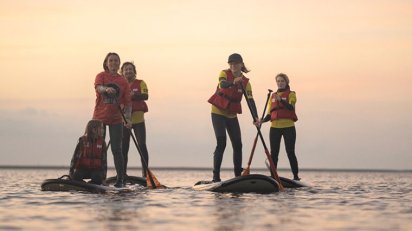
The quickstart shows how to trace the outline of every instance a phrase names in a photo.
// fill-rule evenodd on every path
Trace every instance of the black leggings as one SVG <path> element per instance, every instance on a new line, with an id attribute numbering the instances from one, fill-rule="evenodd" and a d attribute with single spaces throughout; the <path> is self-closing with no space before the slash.
<path id="1" fill-rule="evenodd" d="M 271 127 L 270 130 L 270 137 L 271 155 L 272 159 L 276 166 L 277 166 L 280 144 L 282 136 L 284 137 L 284 141 L 287 154 L 293 175 L 298 177 L 298 162 L 295 153 L 296 131 L 295 127 L 293 126 L 294 127 L 280 128 L 275 128 Z"/>
<path id="2" fill-rule="evenodd" d="M 122 142 L 123 126 L 120 122 L 119 124 L 108 125 L 109 129 L 109 134 L 111 145 L 111 150 L 113 154 L 114 159 L 114 163 L 116 170 L 117 176 L 117 180 L 119 181 L 123 181 L 124 177 L 124 160 L 122 152 Z M 105 136 L 106 134 L 106 127 L 105 129 Z"/>
<path id="3" fill-rule="evenodd" d="M 144 158 L 145 159 L 141 158 L 142 170 L 142 174 L 145 178 L 146 176 L 146 170 L 144 161 L 148 165 L 149 161 L 148 150 L 147 151 L 146 140 L 146 133 L 145 124 L 143 121 L 142 123 L 134 124 L 132 126 L 137 142 L 142 152 L 143 153 L 141 153 Z M 125 175 L 127 171 L 128 156 L 128 154 L 130 143 L 130 131 L 128 128 L 124 128 L 123 131 L 123 139 L 122 146 L 124 161 L 124 163 Z"/>
<path id="4" fill-rule="evenodd" d="M 212 113 L 211 115 L 212 121 L 213 126 L 216 138 L 217 145 L 214 152 L 213 165 L 213 180 L 220 180 L 220 170 L 224 152 L 226 145 L 226 130 L 232 143 L 233 152 L 233 156 L 234 170 L 235 176 L 240 176 L 242 171 L 242 148 L 241 133 L 239 123 L 237 118 L 228 118 L 224 116 Z"/>

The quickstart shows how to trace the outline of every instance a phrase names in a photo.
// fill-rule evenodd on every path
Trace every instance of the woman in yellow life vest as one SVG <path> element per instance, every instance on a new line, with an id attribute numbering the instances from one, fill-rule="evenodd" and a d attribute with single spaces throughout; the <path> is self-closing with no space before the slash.
<path id="1" fill-rule="evenodd" d="M 144 159 L 141 158 L 142 166 L 142 175 L 146 178 L 146 171 L 144 161 L 148 164 L 149 159 L 148 152 L 146 144 L 146 130 L 145 126 L 144 113 L 148 112 L 148 107 L 145 101 L 148 100 L 148 89 L 146 83 L 142 80 L 136 78 L 136 74 L 137 74 L 135 65 L 131 62 L 124 62 L 121 68 L 122 75 L 126 78 L 129 84 L 130 89 L 130 93 L 132 105 L 132 116 L 131 114 L 132 130 L 133 130 L 142 153 L 141 153 Z M 123 153 L 125 174 L 127 176 L 126 171 L 127 173 L 128 154 L 130 143 L 130 128 L 124 128 L 123 131 L 122 149 Z"/>
<path id="2" fill-rule="evenodd" d="M 257 110 L 253 98 L 251 85 L 248 78 L 247 78 L 242 74 L 249 72 L 244 63 L 241 55 L 234 53 L 228 59 L 229 69 L 223 70 L 220 72 L 218 85 L 215 93 L 210 98 L 208 102 L 212 104 L 211 116 L 217 144 L 214 152 L 213 163 L 213 181 L 217 182 L 221 181 L 220 176 L 220 170 L 227 139 L 226 132 L 227 132 L 232 143 L 233 150 L 234 176 L 240 176 L 242 171 L 242 149 L 241 132 L 238 120 L 237 115 L 242 113 L 241 102 L 243 94 L 242 87 L 246 92 L 247 97 L 251 104 L 254 116 L 257 118 Z"/>
<path id="3" fill-rule="evenodd" d="M 276 81 L 278 88 L 277 92 L 274 92 L 267 105 L 269 109 L 268 113 L 262 122 L 271 121 L 270 136 L 271 155 L 273 162 L 277 165 L 280 146 L 281 139 L 283 135 L 286 150 L 289 161 L 294 178 L 294 180 L 300 180 L 299 175 L 298 163 L 295 152 L 296 134 L 295 123 L 298 119 L 295 112 L 296 97 L 296 93 L 290 90 L 288 75 L 281 73 L 276 76 Z"/>

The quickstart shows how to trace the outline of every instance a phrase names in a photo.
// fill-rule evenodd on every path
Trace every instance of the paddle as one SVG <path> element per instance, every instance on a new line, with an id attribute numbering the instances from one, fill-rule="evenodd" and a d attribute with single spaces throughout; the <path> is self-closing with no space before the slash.
<path id="1" fill-rule="evenodd" d="M 132 133 L 131 129 L 126 128 L 131 136 L 134 142 L 140 156 L 141 156 L 143 165 L 147 172 L 147 179 L 146 177 L 147 183 L 147 187 L 151 189 L 162 188 L 166 188 L 165 186 L 161 184 L 150 170 L 148 166 L 147 162 L 143 155 L 141 150 L 133 133 Z M 118 106 L 119 112 L 121 113 L 122 117 L 125 122 L 127 121 L 121 108 L 119 104 Z"/>
<path id="2" fill-rule="evenodd" d="M 266 156 L 270 163 L 270 168 L 272 177 L 276 180 L 279 186 L 279 190 L 283 192 L 284 188 L 281 183 L 280 179 L 276 171 L 276 167 L 274 164 L 270 154 L 268 150 L 262 134 L 260 130 L 260 126 L 255 126 L 257 130 L 259 136 L 261 140 L 264 147 Z M 254 115 L 252 110 L 251 103 L 250 103 L 245 90 L 242 83 L 240 83 L 240 86 L 246 101 L 250 112 L 252 116 L 254 122 L 256 122 L 256 119 Z"/>
<path id="3" fill-rule="evenodd" d="M 248 164 L 246 168 L 242 173 L 242 176 L 245 176 L 250 174 L 250 167 L 254 154 L 255 149 L 259 134 L 257 133 L 255 138 L 254 141 L 253 145 L 249 159 Z M 262 121 L 265 116 L 265 114 L 268 102 L 272 92 L 274 92 L 270 89 L 268 89 L 268 92 L 266 101 L 262 115 L 261 119 Z"/>
<path id="4" fill-rule="evenodd" d="M 106 152 L 107 152 L 111 144 L 111 140 L 110 139 L 106 147 Z"/>

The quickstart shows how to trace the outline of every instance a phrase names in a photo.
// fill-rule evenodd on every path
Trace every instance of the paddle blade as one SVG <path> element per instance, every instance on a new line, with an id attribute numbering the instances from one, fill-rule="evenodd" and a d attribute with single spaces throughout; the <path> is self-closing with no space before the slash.
<path id="1" fill-rule="evenodd" d="M 265 163 L 271 174 L 272 178 L 274 178 L 277 182 L 280 191 L 284 191 L 284 188 L 278 175 L 276 169 L 277 171 L 277 167 L 276 166 L 270 158 L 266 159 Z M 268 154 L 267 152 L 266 154 Z"/>
<path id="2" fill-rule="evenodd" d="M 244 169 L 241 175 L 244 176 L 250 175 L 250 167 L 249 166 L 245 169 Z"/>
<path id="3" fill-rule="evenodd" d="M 147 187 L 150 189 L 164 189 L 167 187 L 161 184 L 160 183 L 154 175 L 150 170 L 147 170 L 146 172 L 147 176 L 146 179 Z M 153 184 L 152 182 L 153 180 Z"/>

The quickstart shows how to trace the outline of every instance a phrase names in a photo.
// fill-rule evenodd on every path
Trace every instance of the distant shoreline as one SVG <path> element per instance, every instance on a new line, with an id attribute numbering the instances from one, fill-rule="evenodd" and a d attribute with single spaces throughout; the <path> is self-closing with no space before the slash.
<path id="1" fill-rule="evenodd" d="M 303 168 L 299 171 L 318 171 L 341 172 L 412 172 L 412 169 L 408 170 L 406 169 L 402 170 L 388 169 L 341 169 L 317 168 Z M 18 165 L 0 165 L 0 169 L 57 169 L 55 170 L 62 169 L 68 169 L 70 166 L 30 166 L 22 165 L 24 166 Z M 155 170 L 184 171 L 210 171 L 213 169 L 210 167 L 151 167 L 151 169 Z M 260 171 L 265 171 L 267 168 L 254 168 L 251 170 Z M 128 169 L 135 170 L 140 170 L 140 167 L 128 167 Z M 234 168 L 222 168 L 223 171 L 232 171 Z M 289 168 L 279 168 L 278 171 L 289 171 Z M 114 167 L 109 167 L 109 169 L 114 169 Z"/>

